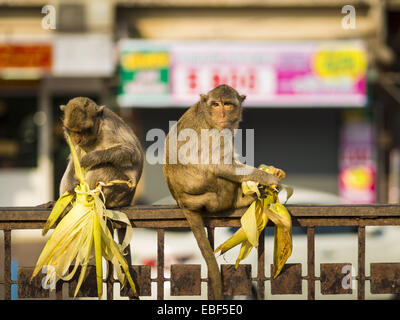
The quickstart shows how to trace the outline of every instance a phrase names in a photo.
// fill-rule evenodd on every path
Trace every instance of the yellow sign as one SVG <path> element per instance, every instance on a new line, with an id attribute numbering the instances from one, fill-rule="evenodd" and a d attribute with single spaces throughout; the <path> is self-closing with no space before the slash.
<path id="1" fill-rule="evenodd" d="M 359 166 L 351 167 L 344 171 L 343 176 L 343 181 L 346 186 L 358 190 L 362 190 L 369 189 L 373 186 L 374 182 L 374 178 L 373 174 L 369 168 L 365 166 L 361 165 Z"/>
<path id="2" fill-rule="evenodd" d="M 154 69 L 169 68 L 169 54 L 164 52 L 132 52 L 123 55 L 121 61 L 122 66 L 125 71 L 133 71 L 141 69 L 141 70 L 146 69 Z"/>
<path id="3" fill-rule="evenodd" d="M 365 75 L 367 67 L 367 60 L 366 53 L 357 49 L 344 49 L 342 50 L 322 50 L 317 52 L 314 57 L 314 70 L 321 78 L 342 77 L 360 78 Z"/>

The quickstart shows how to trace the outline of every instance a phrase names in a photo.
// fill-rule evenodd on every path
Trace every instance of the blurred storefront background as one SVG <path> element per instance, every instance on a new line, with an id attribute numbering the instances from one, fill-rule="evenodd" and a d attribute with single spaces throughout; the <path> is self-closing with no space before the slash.
<path id="1" fill-rule="evenodd" d="M 371 203 L 400 202 L 400 104 L 398 50 L 400 46 L 400 1 L 352 1 L 350 8 L 346 1 L 285 0 L 281 1 L 242 0 L 218 1 L 149 0 L 51 1 L 0 1 L 0 206 L 36 205 L 58 198 L 58 185 L 66 165 L 68 147 L 63 141 L 59 107 L 73 97 L 85 95 L 117 111 L 131 126 L 141 140 L 145 150 L 156 141 L 147 136 L 148 131 L 156 127 L 168 133 L 169 121 L 175 121 L 204 93 L 220 83 L 229 84 L 247 96 L 241 129 L 254 129 L 254 164 L 267 163 L 281 168 L 287 172 L 286 183 L 293 186 L 296 192 L 292 200 L 296 203 Z M 162 174 L 161 164 L 150 160 L 146 164 L 135 202 L 143 204 L 169 203 L 169 193 Z"/>

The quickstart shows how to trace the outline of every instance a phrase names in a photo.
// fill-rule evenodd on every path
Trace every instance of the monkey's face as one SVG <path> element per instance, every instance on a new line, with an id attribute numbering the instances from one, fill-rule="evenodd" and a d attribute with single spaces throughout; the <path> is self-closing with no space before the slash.
<path id="1" fill-rule="evenodd" d="M 241 118 L 241 106 L 240 102 L 237 98 L 233 97 L 217 97 L 210 95 L 207 100 L 207 109 L 209 117 L 209 122 L 213 128 L 215 128 L 220 131 L 226 128 L 231 129 L 236 128 Z"/>
<path id="2" fill-rule="evenodd" d="M 94 102 L 87 98 L 75 98 L 70 100 L 66 106 L 62 106 L 61 108 L 64 112 L 63 124 L 65 129 L 71 137 L 76 145 L 83 147 L 87 147 L 96 142 L 100 119 L 100 116 L 103 109 L 102 107 L 98 107 Z"/>
<path id="3" fill-rule="evenodd" d="M 206 119 L 206 120 L 210 126 L 220 131 L 227 128 L 229 129 L 233 129 L 237 128 L 242 116 L 242 103 L 246 97 L 243 95 L 239 95 L 235 89 L 227 85 L 223 84 L 213 89 L 206 95 L 201 95 L 201 101 Z"/>
<path id="4" fill-rule="evenodd" d="M 69 128 L 65 126 L 64 127 L 65 129 L 71 137 L 76 145 L 83 147 L 91 145 L 91 144 L 95 143 L 96 139 L 96 131 L 98 130 L 95 130 L 96 126 L 92 126 L 87 128 Z"/>

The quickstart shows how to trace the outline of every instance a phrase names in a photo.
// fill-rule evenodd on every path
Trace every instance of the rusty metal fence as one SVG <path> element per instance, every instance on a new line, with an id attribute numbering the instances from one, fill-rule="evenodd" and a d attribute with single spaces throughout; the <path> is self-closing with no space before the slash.
<path id="1" fill-rule="evenodd" d="M 326 226 L 353 226 L 358 228 L 358 259 L 356 276 L 357 284 L 357 299 L 365 299 L 365 283 L 369 280 L 371 293 L 400 293 L 400 263 L 371 263 L 370 275 L 366 276 L 365 250 L 366 242 L 365 226 L 389 226 L 400 225 L 400 205 L 354 205 L 310 206 L 288 205 L 294 226 L 306 227 L 307 233 L 307 274 L 302 276 L 302 263 L 286 264 L 280 276 L 274 279 L 265 275 L 264 234 L 260 235 L 256 276 L 252 278 L 251 265 L 241 264 L 236 271 L 233 265 L 220 265 L 223 283 L 223 295 L 252 295 L 252 283 L 256 283 L 257 299 L 265 300 L 265 281 L 271 281 L 271 294 L 302 294 L 302 280 L 307 281 L 307 298 L 311 300 L 315 299 L 315 283 L 320 280 L 321 294 L 338 294 L 349 293 L 341 285 L 343 263 L 328 263 L 320 265 L 320 276 L 315 275 L 315 227 Z M 176 264 L 171 266 L 170 277 L 164 277 L 164 231 L 169 228 L 187 228 L 188 224 L 177 206 L 134 206 L 120 209 L 127 214 L 134 228 L 157 228 L 157 276 L 152 278 L 150 266 L 146 265 L 131 266 L 131 272 L 137 287 L 139 296 L 151 296 L 151 283 L 156 283 L 157 291 L 157 299 L 164 299 L 164 283 L 170 281 L 171 295 L 176 296 L 185 295 L 200 296 L 202 283 L 208 283 L 208 278 L 201 278 L 200 265 Z M 18 298 L 49 298 L 49 291 L 42 288 L 40 278 L 29 281 L 33 268 L 19 268 L 17 280 L 11 280 L 11 230 L 20 229 L 41 229 L 48 217 L 50 210 L 32 207 L 13 208 L 0 208 L 0 228 L 4 234 L 4 262 L 0 262 L 4 267 L 4 276 L 0 283 L 4 288 L 4 299 L 11 299 L 11 285 L 18 285 Z M 220 227 L 238 227 L 244 210 L 237 210 L 205 215 L 205 222 L 211 244 L 214 248 L 214 229 Z M 86 278 L 78 296 L 97 297 L 97 291 L 94 267 L 89 266 Z M 118 281 L 113 278 L 113 272 L 109 272 L 105 282 L 107 299 L 113 299 L 113 285 Z M 63 299 L 62 286 L 64 281 L 58 281 L 55 290 L 57 299 Z M 71 297 L 78 278 L 74 278 L 69 281 L 69 294 Z M 122 296 L 128 292 L 120 291 Z M 270 222 L 267 227 L 273 226 Z"/>

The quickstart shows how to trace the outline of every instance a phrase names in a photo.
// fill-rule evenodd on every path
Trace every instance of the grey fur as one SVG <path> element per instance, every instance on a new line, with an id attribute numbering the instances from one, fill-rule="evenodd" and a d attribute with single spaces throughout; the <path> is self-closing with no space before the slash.
<path id="1" fill-rule="evenodd" d="M 125 184 L 120 184 L 102 188 L 106 198 L 106 206 L 109 208 L 127 206 L 132 203 L 137 184 L 141 176 L 143 168 L 144 154 L 140 142 L 129 126 L 116 114 L 109 109 L 103 106 L 96 106 L 95 108 L 97 113 L 83 112 L 75 112 L 75 114 L 81 114 L 83 118 L 82 123 L 93 121 L 93 128 L 97 129 L 89 134 L 93 136 L 88 137 L 88 143 L 76 148 L 82 166 L 89 169 L 86 175 L 86 179 L 89 184 L 90 188 L 94 188 L 100 182 L 108 183 L 113 180 L 124 180 L 132 182 L 136 186 L 132 188 Z M 70 191 L 74 189 L 78 182 L 74 175 L 74 169 L 72 159 L 69 159 L 69 162 L 60 184 L 60 196 L 66 191 Z M 78 123 L 76 118 L 74 122 L 67 117 L 73 113 L 73 108 L 81 107 L 86 98 L 76 98 L 71 100 L 64 108 L 65 112 L 64 124 L 66 123 Z M 85 103 L 83 108 L 88 108 L 89 103 Z M 90 116 L 94 119 L 85 119 Z M 68 128 L 80 130 L 80 128 Z M 83 154 L 82 150 L 87 154 Z"/>

